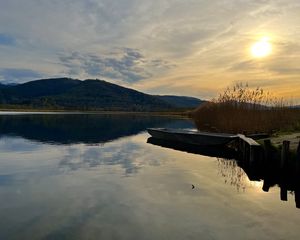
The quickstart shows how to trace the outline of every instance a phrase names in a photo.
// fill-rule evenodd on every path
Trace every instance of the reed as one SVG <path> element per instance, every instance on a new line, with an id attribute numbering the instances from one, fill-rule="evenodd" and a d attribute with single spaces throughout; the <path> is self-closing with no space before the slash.
<path id="1" fill-rule="evenodd" d="M 205 130 L 217 132 L 240 133 L 250 134 L 259 132 L 270 133 L 277 131 L 287 131 L 300 130 L 300 110 L 292 107 L 292 103 L 288 102 L 281 98 L 274 97 L 271 93 L 266 91 L 259 87 L 254 89 L 250 88 L 247 84 L 238 83 L 232 87 L 228 88 L 215 99 L 202 105 L 192 112 L 192 116 L 199 130 Z"/>

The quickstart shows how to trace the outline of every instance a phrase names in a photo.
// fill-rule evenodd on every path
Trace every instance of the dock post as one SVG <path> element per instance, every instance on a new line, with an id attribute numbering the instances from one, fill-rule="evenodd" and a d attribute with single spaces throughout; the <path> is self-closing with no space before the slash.
<path id="1" fill-rule="evenodd" d="M 245 142 L 244 150 L 245 152 L 245 159 L 248 163 L 249 161 L 249 148 L 250 146 Z"/>
<path id="2" fill-rule="evenodd" d="M 298 148 L 297 148 L 296 163 L 296 174 L 298 180 L 300 178 L 299 174 L 300 176 L 300 142 L 299 140 Z"/>
<path id="3" fill-rule="evenodd" d="M 295 198 L 296 208 L 300 208 L 300 192 L 298 187 L 295 191 Z"/>
<path id="4" fill-rule="evenodd" d="M 246 142 L 244 141 L 242 141 L 242 160 L 245 161 L 246 159 Z"/>
<path id="5" fill-rule="evenodd" d="M 287 188 L 285 186 L 281 186 L 280 189 L 280 197 L 282 201 L 287 201 L 288 199 L 287 192 Z"/>
<path id="6" fill-rule="evenodd" d="M 243 142 L 241 138 L 239 138 L 238 141 L 238 147 L 239 157 L 242 161 L 243 159 L 242 160 L 243 156 L 242 148 L 243 150 L 242 146 Z"/>
<path id="7" fill-rule="evenodd" d="M 295 177 L 296 182 L 295 197 L 295 201 L 297 209 L 298 208 L 300 208 L 300 142 L 299 140 L 298 149 L 297 147 L 296 164 L 296 179 Z"/>
<path id="8" fill-rule="evenodd" d="M 263 171 L 265 176 L 264 177 L 264 181 L 262 189 L 264 192 L 268 192 L 271 186 L 270 181 L 271 175 L 272 161 L 273 160 L 272 157 L 271 140 L 269 139 L 265 139 L 267 140 L 264 140 L 263 154 L 262 159 L 263 157 Z M 274 165 L 274 162 L 273 163 Z"/>
<path id="9" fill-rule="evenodd" d="M 260 164 L 261 164 L 262 157 L 261 146 L 252 145 L 251 147 L 250 145 L 250 163 L 256 162 Z"/>
<path id="10" fill-rule="evenodd" d="M 266 139 L 268 140 L 264 140 L 264 154 L 265 162 L 269 162 L 269 161 L 271 158 L 271 143 L 270 139 Z"/>
<path id="11" fill-rule="evenodd" d="M 265 192 L 269 192 L 270 186 L 269 182 L 265 179 L 264 180 L 262 190 Z"/>
<path id="12" fill-rule="evenodd" d="M 249 149 L 249 160 L 250 164 L 253 164 L 255 160 L 255 150 L 254 146 L 251 146 L 250 144 Z"/>
<path id="13" fill-rule="evenodd" d="M 290 142 L 288 141 L 283 141 L 281 155 L 280 167 L 281 171 L 281 178 L 280 193 L 280 197 L 282 201 L 287 201 L 287 189 L 286 185 L 287 171 L 286 173 L 289 158 L 289 154 Z"/>
<path id="14" fill-rule="evenodd" d="M 281 156 L 280 168 L 282 169 L 286 167 L 288 162 L 289 155 L 290 141 L 283 141 L 282 147 Z"/>

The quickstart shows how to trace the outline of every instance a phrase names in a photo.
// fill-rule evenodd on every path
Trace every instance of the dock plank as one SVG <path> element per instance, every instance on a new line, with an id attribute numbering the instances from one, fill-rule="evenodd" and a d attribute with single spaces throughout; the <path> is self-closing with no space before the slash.
<path id="1" fill-rule="evenodd" d="M 243 141 L 249 145 L 252 146 L 260 146 L 260 144 L 251 138 L 247 137 L 246 136 L 242 134 L 238 134 L 238 137 Z"/>

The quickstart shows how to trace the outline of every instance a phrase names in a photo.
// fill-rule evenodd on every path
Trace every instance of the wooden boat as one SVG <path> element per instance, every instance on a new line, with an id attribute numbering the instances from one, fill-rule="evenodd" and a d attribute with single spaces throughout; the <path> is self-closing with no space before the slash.
<path id="1" fill-rule="evenodd" d="M 224 145 L 229 143 L 239 138 L 239 136 L 234 134 L 216 133 L 203 132 L 190 130 L 178 129 L 155 128 L 148 128 L 147 130 L 150 135 L 155 138 L 171 141 L 179 142 L 189 144 L 205 146 L 211 146 Z"/>

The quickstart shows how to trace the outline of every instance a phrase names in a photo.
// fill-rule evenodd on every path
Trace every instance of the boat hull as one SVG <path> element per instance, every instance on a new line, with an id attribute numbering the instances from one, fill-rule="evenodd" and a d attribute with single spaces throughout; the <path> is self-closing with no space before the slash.
<path id="1" fill-rule="evenodd" d="M 148 132 L 152 137 L 160 139 L 178 142 L 189 144 L 205 146 L 216 146 L 225 145 L 233 141 L 234 140 L 238 139 L 238 135 L 222 134 L 218 134 L 202 132 L 198 132 L 179 130 L 168 129 L 150 128 L 152 129 L 147 129 Z"/>

